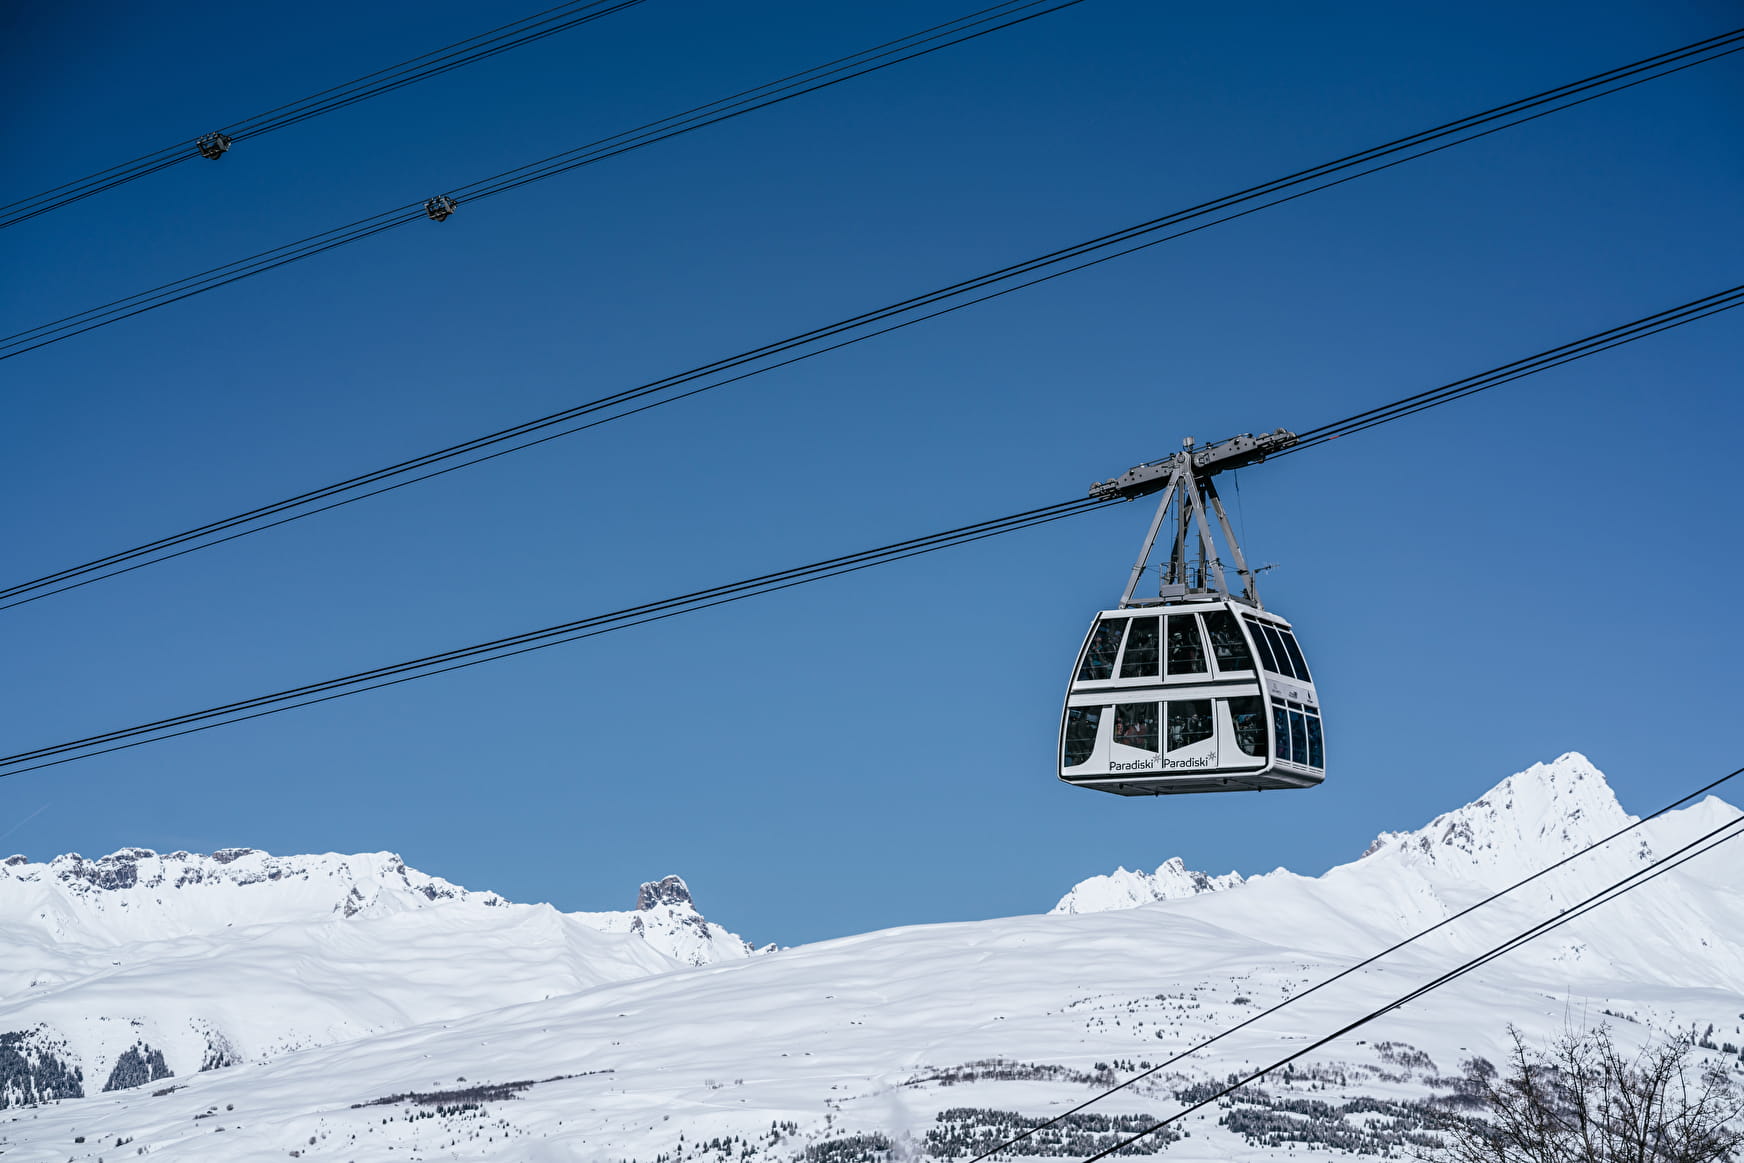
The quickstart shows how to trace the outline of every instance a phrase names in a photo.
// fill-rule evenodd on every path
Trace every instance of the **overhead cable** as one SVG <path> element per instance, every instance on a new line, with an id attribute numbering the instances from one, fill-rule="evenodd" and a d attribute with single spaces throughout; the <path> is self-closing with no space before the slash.
<path id="1" fill-rule="evenodd" d="M 1130 1077 L 972 1157 L 967 1163 L 983 1163 L 1041 1132 L 1231 1036 L 1396 953 L 1630 833 L 1652 821 L 1716 789 L 1744 773 L 1744 766 L 1689 792 L 1543 868 L 1426 927 L 1300 991 L 1289 994 L 1271 1006 L 1188 1047 Z"/>
<path id="2" fill-rule="evenodd" d="M 188 276 L 1 338 L 0 359 L 8 358 L 401 226 L 433 217 L 445 219 L 461 206 L 893 66 L 1080 3 L 1085 0 L 1004 0 L 1000 4 L 621 133 L 504 172 L 447 189 L 439 198 L 416 201 L 244 258 Z"/>
<path id="3" fill-rule="evenodd" d="M 761 576 L 422 657 L 36 749 L 0 757 L 0 775 L 46 767 L 161 740 L 503 658 L 686 613 L 1024 529 L 1121 503 L 1119 498 L 1083 497 Z M 1543 361 L 1508 378 L 1516 379 L 1558 365 Z M 1642 330 L 1622 343 L 1655 333 Z M 1568 355 L 1563 363 L 1588 353 Z"/>
<path id="4" fill-rule="evenodd" d="M 1106 506 L 1109 502 L 1084 498 L 1055 504 L 711 588 L 413 659 L 58 744 L 0 757 L 0 776 L 33 770 L 166 739 L 471 666 L 804 584 L 1040 525 Z"/>
<path id="5" fill-rule="evenodd" d="M 590 428 L 742 378 L 752 372 L 707 384 L 679 395 L 609 413 L 596 419 L 487 452 L 481 450 L 509 439 L 499 433 L 228 518 L 0 590 L 0 611 L 216 545 Z M 1725 311 L 1744 303 L 1744 284 L 1597 333 L 1442 386 L 1308 430 L 1296 447 L 1272 454 L 1274 458 L 1453 400 Z M 633 400 L 654 390 L 646 387 L 559 414 L 565 420 L 605 409 L 620 399 Z M 529 435 L 548 425 L 549 417 L 506 432 Z M 683 384 L 684 378 L 674 377 L 660 383 Z M 468 452 L 481 452 L 470 459 L 462 459 Z"/>
<path id="6" fill-rule="evenodd" d="M 223 127 L 17 201 L 0 206 L 0 228 L 7 227 L 198 157 L 217 158 L 234 144 L 406 86 L 640 4 L 644 0 L 575 0 L 465 39 Z"/>
<path id="7" fill-rule="evenodd" d="M 1545 369 L 1572 361 L 1738 307 L 1744 300 L 1743 284 L 1554 348 L 1453 383 L 1433 389 L 1300 433 L 1298 443 L 1272 456 L 1282 456 L 1460 399 Z"/>
<path id="8" fill-rule="evenodd" d="M 530 447 L 773 370 L 1054 279 L 1528 121 L 1667 74 L 1715 58 L 1689 54 L 1699 45 L 1707 53 L 1721 36 L 1602 73 L 1104 235 L 599 398 L 0 589 L 0 609 L 86 585 Z M 1728 43 L 1719 47 L 1728 53 L 1744 47 Z M 1664 61 L 1675 56 L 1675 70 Z"/>

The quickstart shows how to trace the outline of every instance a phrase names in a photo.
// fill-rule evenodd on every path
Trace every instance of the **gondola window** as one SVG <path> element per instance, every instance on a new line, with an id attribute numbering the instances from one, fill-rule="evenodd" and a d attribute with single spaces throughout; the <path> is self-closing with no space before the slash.
<path id="1" fill-rule="evenodd" d="M 1159 618 L 1154 616 L 1131 618 L 1119 671 L 1121 678 L 1133 678 L 1154 677 L 1158 676 L 1159 652 Z"/>
<path id="2" fill-rule="evenodd" d="M 1158 751 L 1158 704 L 1154 703 L 1118 704 L 1115 709 L 1114 732 L 1114 741 L 1123 745 L 1152 752 Z"/>
<path id="3" fill-rule="evenodd" d="M 1070 767 L 1079 766 L 1088 761 L 1094 749 L 1099 724 L 1103 708 L 1097 707 L 1074 707 L 1068 709 L 1063 750 L 1063 766 Z"/>
<path id="4" fill-rule="evenodd" d="M 1167 720 L 1168 750 L 1173 752 L 1211 738 L 1213 734 L 1212 704 L 1210 699 L 1171 701 L 1167 706 Z"/>
<path id="5" fill-rule="evenodd" d="M 1078 675 L 1079 681 L 1107 679 L 1111 677 L 1122 634 L 1128 619 L 1106 619 L 1096 627 Z"/>
<path id="6" fill-rule="evenodd" d="M 1207 669 L 1204 647 L 1196 617 L 1190 614 L 1167 616 L 1168 654 L 1168 667 L 1170 675 L 1193 674 L 1204 674 Z"/>
<path id="7" fill-rule="evenodd" d="M 1205 625 L 1217 667 L 1220 671 L 1241 670 L 1253 670 L 1253 662 L 1234 616 L 1228 610 L 1214 610 L 1204 613 Z"/>
<path id="8" fill-rule="evenodd" d="M 1250 756 L 1263 757 L 1266 752 L 1266 729 L 1263 717 L 1263 700 L 1255 696 L 1243 696 L 1230 699 L 1229 706 L 1237 746 L 1243 753 Z"/>

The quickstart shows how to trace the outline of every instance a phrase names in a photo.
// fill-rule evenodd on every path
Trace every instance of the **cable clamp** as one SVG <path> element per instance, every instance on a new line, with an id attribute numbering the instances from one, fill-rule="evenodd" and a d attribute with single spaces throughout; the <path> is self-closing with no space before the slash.
<path id="1" fill-rule="evenodd" d="M 196 144 L 199 154 L 205 158 L 215 160 L 221 157 L 233 145 L 233 139 L 227 134 L 215 131 L 198 138 Z"/>

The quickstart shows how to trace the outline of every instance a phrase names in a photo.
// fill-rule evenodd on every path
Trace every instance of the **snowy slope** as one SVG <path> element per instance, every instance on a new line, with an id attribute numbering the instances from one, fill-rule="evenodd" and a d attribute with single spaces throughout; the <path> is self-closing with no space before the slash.
<path id="1" fill-rule="evenodd" d="M 147 1079 L 219 1065 L 264 1061 L 284 1053 L 517 1004 L 722 959 L 750 956 L 748 944 L 698 915 L 683 882 L 675 877 L 644 887 L 636 912 L 563 914 L 547 905 L 512 904 L 493 893 L 472 892 L 409 868 L 393 853 L 280 857 L 241 848 L 203 855 L 127 849 L 95 861 L 70 854 L 41 865 L 13 856 L 0 866 L 0 1032 L 30 1033 L 25 1045 L 82 1074 L 87 1094 L 142 1066 Z M 30 1096 L 26 1091 L 0 1083 L 0 1107 Z"/>
<path id="2" fill-rule="evenodd" d="M 642 1163 L 766 1159 L 856 1163 L 915 1157 L 960 1158 L 1022 1116 L 1047 1115 L 1284 997 L 1627 819 L 1596 771 L 1576 755 L 1509 778 L 1486 796 L 1413 832 L 1385 834 L 1365 856 L 1315 879 L 1279 872 L 1215 891 L 1121 909 L 900 928 L 682 971 L 588 984 L 570 992 L 202 1073 L 185 1073 L 119 1092 L 0 1112 L 2 1158 L 224 1160 L 638 1160 Z M 1610 1011 L 1625 1042 L 1660 1027 L 1712 1024 L 1735 1043 L 1744 1007 L 1744 901 L 1727 848 L 1656 880 L 1643 889 L 1303 1060 L 1290 1076 L 1193 1119 L 1165 1154 L 1180 1161 L 1264 1157 L 1267 1127 L 1297 1127 L 1296 1160 L 1339 1158 L 1337 1144 L 1395 1145 L 1417 1102 L 1474 1054 L 1498 1058 L 1507 1021 L 1538 1037 Z M 1740 814 L 1713 798 L 1645 825 L 1635 834 L 1363 973 L 1315 994 L 1104 1104 L 1108 1116 L 1167 1115 L 1191 1085 L 1276 1056 L 1437 974 L 1454 958 L 1561 909 L 1579 893 Z M 1053 1157 L 1074 1157 L 1111 1141 L 1119 1124 L 1078 1120 L 1041 1149 Z M 137 985 L 224 993 L 224 976 L 189 965 L 186 977 Z M 474 966 L 419 964 L 453 991 Z M 1343 1108 L 1358 1097 L 1378 1111 Z"/>

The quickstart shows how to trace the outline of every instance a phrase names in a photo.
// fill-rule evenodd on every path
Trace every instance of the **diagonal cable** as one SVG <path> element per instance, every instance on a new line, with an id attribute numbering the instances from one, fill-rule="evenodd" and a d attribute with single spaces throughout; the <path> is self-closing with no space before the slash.
<path id="1" fill-rule="evenodd" d="M 448 450 L 318 490 L 0 590 L 0 610 L 12 608 L 324 512 L 617 420 L 845 345 L 840 343 L 764 368 L 704 384 L 635 407 L 611 409 L 621 400 L 634 401 L 656 389 L 636 390 L 559 414 L 564 420 L 604 412 L 597 419 L 533 436 L 540 429 L 527 425 L 511 431 L 529 438 L 487 451 L 480 451 L 502 442 L 493 437 Z M 1744 303 L 1743 285 L 1701 298 L 1347 418 L 1307 430 L 1298 445 L 1273 454 L 1274 458 L 1419 411 L 1723 312 Z M 675 376 L 659 385 L 685 383 Z"/>
<path id="2" fill-rule="evenodd" d="M 1553 916 L 1497 944 L 1448 971 L 1285 1056 L 1239 1077 L 1233 1077 L 1226 1086 L 1160 1121 L 1083 1159 L 1080 1163 L 1092 1163 L 1128 1149 L 1144 1139 L 1249 1084 L 1430 993 L 1648 883 L 1659 876 L 1744 835 L 1744 815 L 1716 827 L 1670 853 L 1648 863 Z"/>
<path id="3" fill-rule="evenodd" d="M 0 775 L 39 769 L 204 730 L 525 653 L 780 590 L 1041 525 L 1107 506 L 1110 502 L 1085 498 L 1059 503 L 781 571 L 379 667 L 1 757 Z"/>
<path id="4" fill-rule="evenodd" d="M 1630 87 L 1664 75 L 1638 62 L 1352 155 L 1053 252 L 566 409 L 0 589 L 0 610 L 217 544 L 523 448 L 794 363 L 1029 287 L 1483 136 L 1613 92 L 1616 73 L 1627 75 L 1619 87 Z M 1721 36 L 1647 59 L 1659 69 L 1665 57 L 1678 56 L 1672 67 L 1688 68 L 1711 59 L 1691 50 L 1737 52 L 1744 45 Z M 566 423 L 743 367 L 752 369 L 567 429 Z M 1555 104 L 1571 90 L 1576 94 L 1569 103 Z M 473 456 L 490 447 L 500 451 Z"/>
<path id="5" fill-rule="evenodd" d="M 1363 970 L 1564 867 L 1692 801 L 1711 792 L 1744 773 L 1743 766 L 1689 792 L 1601 838 L 1429 926 L 1406 937 L 1221 1031 L 1180 1051 L 1160 1062 L 1052 1117 L 1029 1128 L 972 1157 L 967 1163 L 983 1163 L 1041 1132 L 1231 1036 Z"/>
<path id="6" fill-rule="evenodd" d="M 230 143 L 257 136 L 386 93 L 639 4 L 644 0 L 576 0 L 499 27 L 218 129 Z M 0 228 L 14 225 L 91 196 L 99 194 L 202 155 L 199 138 L 187 140 L 7 204 L 0 205 Z"/>
<path id="7" fill-rule="evenodd" d="M 1004 0 L 1000 4 L 863 51 L 575 149 L 450 189 L 462 202 L 472 202 L 782 102 L 992 33 L 1079 3 L 1085 0 Z M 0 338 L 1 360 L 227 285 L 427 217 L 426 202 L 418 201 L 386 210 L 354 222 L 190 275 Z"/>
<path id="8" fill-rule="evenodd" d="M 1017 514 L 650 603 L 259 696 L 1 757 L 0 769 L 33 770 L 185 734 L 477 664 L 765 593 L 1062 519 L 1118 503 L 1118 499 L 1092 496 L 1061 502 Z"/>

